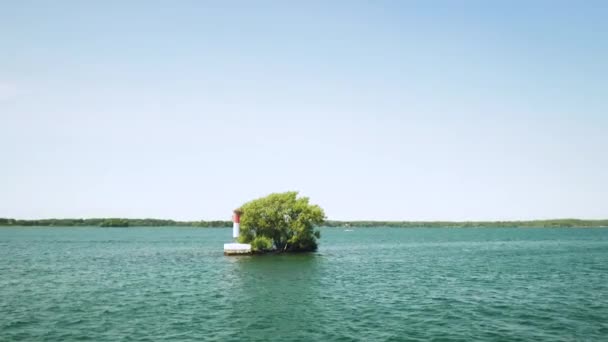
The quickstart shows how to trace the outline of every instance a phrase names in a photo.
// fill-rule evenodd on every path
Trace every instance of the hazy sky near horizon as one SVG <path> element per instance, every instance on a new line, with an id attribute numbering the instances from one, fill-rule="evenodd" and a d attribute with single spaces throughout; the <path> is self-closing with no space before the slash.
<path id="1" fill-rule="evenodd" d="M 32 1 L 4 1 L 0 5 L 0 217 L 33 218 L 60 217 L 147 217 L 185 219 L 229 219 L 233 207 L 271 192 L 297 190 L 324 208 L 330 219 L 451 220 L 518 219 L 567 217 L 608 218 L 608 1 Z"/>

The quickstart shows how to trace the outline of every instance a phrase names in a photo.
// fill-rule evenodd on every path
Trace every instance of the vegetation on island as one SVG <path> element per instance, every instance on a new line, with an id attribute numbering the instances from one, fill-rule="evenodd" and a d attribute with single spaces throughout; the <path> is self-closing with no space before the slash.
<path id="1" fill-rule="evenodd" d="M 327 220 L 323 222 L 322 227 L 349 227 L 372 228 L 383 227 L 406 228 L 439 228 L 443 227 L 458 228 L 510 228 L 514 227 L 523 228 L 579 228 L 608 227 L 608 220 L 557 219 L 549 220 L 507 221 L 462 221 L 458 222 L 452 221 L 347 221 Z M 19 227 L 36 226 L 59 227 L 174 227 L 191 227 L 212 228 L 231 227 L 233 222 L 229 220 L 195 221 L 182 221 L 159 219 L 95 218 L 87 219 L 48 219 L 26 220 L 6 218 L 0 218 L 0 226 L 12 226 Z"/>
<path id="2" fill-rule="evenodd" d="M 246 203 L 238 210 L 241 215 L 239 242 L 251 244 L 253 252 L 304 252 L 315 251 L 318 246 L 317 241 L 320 237 L 320 230 L 314 229 L 325 221 L 325 213 L 318 205 L 310 204 L 308 197 L 299 197 L 296 191 L 282 193 L 275 193 Z"/>

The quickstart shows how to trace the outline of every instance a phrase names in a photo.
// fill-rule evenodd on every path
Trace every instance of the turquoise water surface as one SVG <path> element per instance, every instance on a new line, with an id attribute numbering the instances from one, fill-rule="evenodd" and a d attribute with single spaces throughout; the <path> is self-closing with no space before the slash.
<path id="1" fill-rule="evenodd" d="M 63 341 L 80 340 L 103 341 L 152 341 L 165 340 L 188 341 L 423 341 L 427 340 L 546 341 L 608 341 L 608 229 L 443 229 L 355 228 L 351 233 L 337 228 L 323 228 L 320 250 L 314 254 L 232 257 L 223 256 L 222 245 L 230 240 L 231 229 L 149 228 L 0 228 L 0 341 Z"/>

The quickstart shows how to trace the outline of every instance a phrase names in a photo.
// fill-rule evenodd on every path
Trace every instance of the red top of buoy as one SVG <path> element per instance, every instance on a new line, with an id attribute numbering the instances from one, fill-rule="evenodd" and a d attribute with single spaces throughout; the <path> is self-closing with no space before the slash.
<path id="1" fill-rule="evenodd" d="M 240 223 L 240 217 L 242 213 L 242 209 L 240 208 L 238 208 L 233 211 L 233 222 L 236 223 Z"/>

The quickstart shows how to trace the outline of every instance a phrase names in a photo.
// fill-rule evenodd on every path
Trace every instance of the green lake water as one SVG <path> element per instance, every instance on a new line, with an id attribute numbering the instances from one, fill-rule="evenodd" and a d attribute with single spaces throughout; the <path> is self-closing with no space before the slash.
<path id="1" fill-rule="evenodd" d="M 230 242 L 231 229 L 147 228 L 0 228 L 0 341 L 64 341 L 79 340 L 102 341 L 201 341 L 424 341 L 428 340 L 543 341 L 608 341 L 608 229 L 440 229 L 392 229 L 388 228 L 354 229 L 351 233 L 337 228 L 323 229 L 319 252 L 313 254 L 231 257 L 223 256 L 223 243 Z"/>

